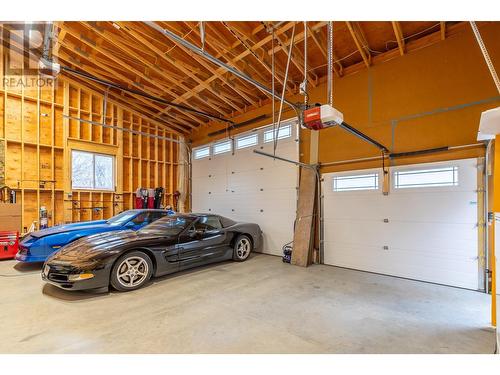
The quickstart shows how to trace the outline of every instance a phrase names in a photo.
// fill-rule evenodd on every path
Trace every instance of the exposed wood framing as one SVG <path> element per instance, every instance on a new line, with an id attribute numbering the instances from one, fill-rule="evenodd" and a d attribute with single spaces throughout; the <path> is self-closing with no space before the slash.
<path id="1" fill-rule="evenodd" d="M 405 51 L 405 42 L 400 23 L 396 21 L 392 21 L 392 25 L 397 42 L 398 46 L 401 56 L 404 55 Z"/>
<path id="2" fill-rule="evenodd" d="M 354 41 L 357 48 L 361 55 L 366 66 L 369 67 L 371 63 L 371 56 L 367 54 L 364 45 L 361 44 L 360 38 L 356 31 L 355 32 L 353 24 L 350 21 L 346 21 L 346 24 L 351 35 Z"/>

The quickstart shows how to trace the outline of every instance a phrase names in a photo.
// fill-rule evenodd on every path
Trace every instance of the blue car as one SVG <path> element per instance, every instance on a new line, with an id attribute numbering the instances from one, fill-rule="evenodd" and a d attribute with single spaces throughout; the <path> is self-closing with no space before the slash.
<path id="1" fill-rule="evenodd" d="M 21 262 L 44 262 L 49 256 L 60 248 L 80 238 L 99 233 L 123 230 L 137 230 L 165 216 L 173 214 L 172 210 L 150 209 L 135 209 L 123 212 L 107 220 L 91 221 L 61 225 L 38 231 L 29 234 L 19 243 L 19 250 L 16 255 L 15 259 Z"/>

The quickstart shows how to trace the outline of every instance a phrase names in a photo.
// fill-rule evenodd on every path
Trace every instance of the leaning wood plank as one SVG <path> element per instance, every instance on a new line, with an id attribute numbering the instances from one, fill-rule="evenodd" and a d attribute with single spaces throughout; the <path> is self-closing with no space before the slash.
<path id="1" fill-rule="evenodd" d="M 316 175 L 313 169 L 305 168 L 301 168 L 297 214 L 294 235 L 294 243 L 291 263 L 295 265 L 306 267 L 311 263 L 312 255 L 312 245 L 314 238 L 312 231 L 313 226 L 315 197 L 316 193 Z"/>

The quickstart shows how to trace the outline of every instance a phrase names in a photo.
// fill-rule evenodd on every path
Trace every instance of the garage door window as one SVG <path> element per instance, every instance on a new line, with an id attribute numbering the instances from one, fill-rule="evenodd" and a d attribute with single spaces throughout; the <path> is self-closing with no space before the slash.
<path id="1" fill-rule="evenodd" d="M 210 156 L 210 147 L 208 146 L 206 147 L 205 147 L 194 150 L 194 158 L 197 159 L 201 159 Z"/>
<path id="2" fill-rule="evenodd" d="M 258 138 L 257 134 L 251 134 L 253 135 L 249 135 L 241 137 L 236 140 L 236 148 L 239 149 L 250 147 L 258 144 Z"/>
<path id="3" fill-rule="evenodd" d="M 454 167 L 439 168 L 404 171 L 396 171 L 394 174 L 394 180 L 395 188 L 404 188 L 427 187 L 452 186 L 458 186 L 458 167 L 454 166 Z"/>
<path id="4" fill-rule="evenodd" d="M 102 190 L 114 190 L 115 183 L 114 182 L 114 156 L 93 153 L 73 150 L 72 153 L 72 188 L 75 189 Z"/>
<path id="5" fill-rule="evenodd" d="M 333 191 L 337 192 L 344 191 L 374 190 L 378 190 L 379 184 L 379 176 L 377 172 L 373 174 L 354 175 L 334 176 L 333 179 Z"/>
<path id="6" fill-rule="evenodd" d="M 278 133 L 278 131 L 277 127 L 276 129 L 270 129 L 265 131 L 264 134 L 264 141 L 265 143 L 270 142 L 274 140 L 274 134 L 278 134 L 278 140 L 290 137 L 292 132 L 291 131 L 291 124 L 287 124 L 289 125 L 281 126 Z"/>
<path id="7" fill-rule="evenodd" d="M 213 149 L 213 151 L 214 155 L 230 152 L 232 148 L 232 144 L 231 140 L 228 140 L 214 144 Z"/>

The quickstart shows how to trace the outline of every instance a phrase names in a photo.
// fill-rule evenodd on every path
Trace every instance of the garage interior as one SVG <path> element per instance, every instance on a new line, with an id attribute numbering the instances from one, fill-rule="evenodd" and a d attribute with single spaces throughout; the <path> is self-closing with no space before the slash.
<path id="1" fill-rule="evenodd" d="M 221 262 L 151 279 L 145 287 L 125 293 L 112 290 L 64 291 L 40 279 L 43 263 L 22 263 L 6 256 L 0 262 L 0 317 L 7 340 L 0 340 L 0 353 L 495 353 L 498 346 L 496 295 L 495 221 L 500 208 L 500 147 L 494 147 L 500 128 L 500 85 L 496 72 L 500 59 L 500 22 L 430 21 L 57 21 L 38 23 L 1 23 L 2 85 L 0 96 L 0 232 L 19 233 L 20 239 L 39 230 L 70 223 L 104 220 L 137 207 L 138 189 L 164 189 L 157 208 L 171 206 L 175 212 L 212 214 L 259 225 L 263 243 L 243 262 Z M 32 54 L 42 62 L 34 76 L 12 67 L 12 60 Z M 131 340 L 123 327 L 140 319 L 142 334 Z M 40 37 L 36 48 L 27 52 L 25 43 L 34 29 Z M 78 160 L 91 157 L 91 170 Z M 99 163 L 110 167 L 98 177 Z"/>

